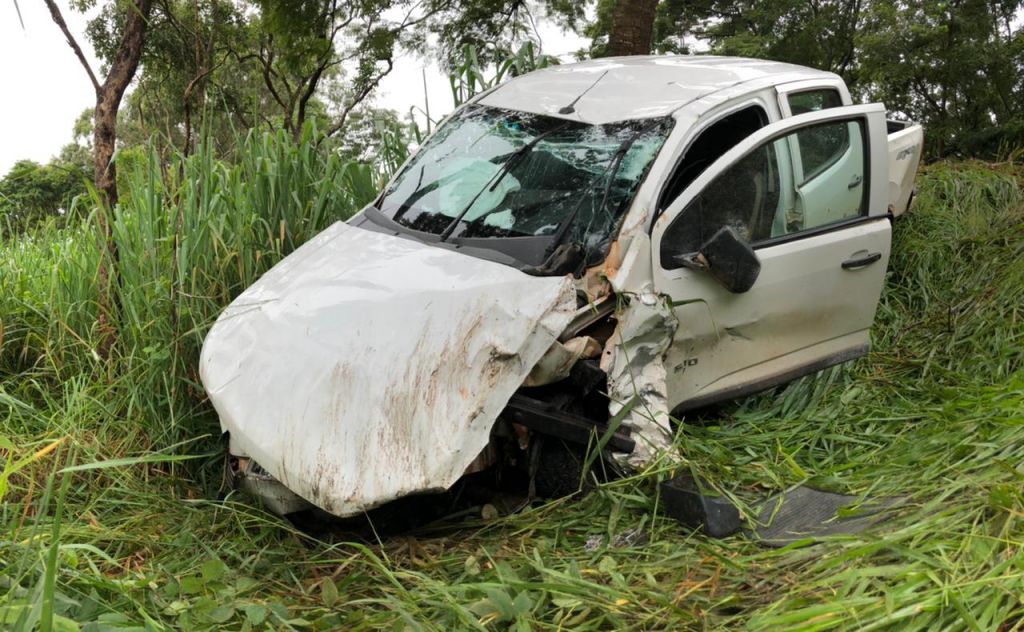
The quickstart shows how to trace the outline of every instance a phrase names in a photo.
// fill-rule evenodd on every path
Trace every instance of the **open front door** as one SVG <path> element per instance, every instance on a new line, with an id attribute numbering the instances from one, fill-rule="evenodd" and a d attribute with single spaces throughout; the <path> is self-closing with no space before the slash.
<path id="1" fill-rule="evenodd" d="M 680 325 L 666 359 L 669 402 L 677 413 L 713 402 L 748 394 L 865 353 L 890 253 L 891 226 L 887 214 L 887 156 L 884 106 L 876 104 L 835 108 L 789 118 L 763 128 L 722 156 L 685 190 L 656 222 L 651 235 L 655 289 L 671 298 Z M 693 256 L 722 227 L 729 227 L 753 248 L 762 268 L 752 287 L 744 293 L 732 293 L 705 271 L 692 266 Z"/>

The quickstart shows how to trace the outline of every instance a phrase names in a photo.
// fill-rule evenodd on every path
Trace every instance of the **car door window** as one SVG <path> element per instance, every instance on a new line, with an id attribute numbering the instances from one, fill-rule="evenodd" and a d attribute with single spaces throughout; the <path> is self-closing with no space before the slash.
<path id="1" fill-rule="evenodd" d="M 730 149 L 766 124 L 768 119 L 767 115 L 760 105 L 751 105 L 724 116 L 708 126 L 697 136 L 687 149 L 683 159 L 679 162 L 661 194 L 658 208 L 659 212 L 666 208 L 708 167 Z"/>
<path id="2" fill-rule="evenodd" d="M 809 128 L 796 133 L 796 137 L 799 153 L 801 169 L 801 184 L 809 181 L 843 158 L 850 146 L 850 130 L 844 125 L 833 125 L 829 126 Z"/>
<path id="3" fill-rule="evenodd" d="M 732 227 L 739 236 L 755 246 L 770 240 L 821 228 L 868 214 L 865 177 L 868 165 L 863 120 L 832 121 L 804 127 L 762 144 L 726 169 L 693 198 L 667 228 L 661 242 L 662 265 L 667 268 L 680 267 L 673 257 L 679 254 L 696 252 L 715 232 L 726 226 Z M 802 164 L 817 165 L 809 177 L 801 177 L 797 168 Z"/>

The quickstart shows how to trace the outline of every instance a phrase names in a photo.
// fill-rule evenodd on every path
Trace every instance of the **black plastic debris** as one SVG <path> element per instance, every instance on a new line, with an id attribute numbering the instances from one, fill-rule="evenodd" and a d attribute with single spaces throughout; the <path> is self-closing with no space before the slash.
<path id="1" fill-rule="evenodd" d="M 763 545 L 771 547 L 782 547 L 798 541 L 836 535 L 848 535 L 862 532 L 892 516 L 906 501 L 906 497 L 886 497 L 874 499 L 817 490 L 809 487 L 799 486 L 769 498 L 759 512 L 756 525 L 747 530 L 748 535 Z"/>
<path id="2" fill-rule="evenodd" d="M 701 486 L 691 475 L 681 475 L 661 483 L 661 498 L 667 515 L 694 529 L 702 528 L 706 534 L 712 537 L 724 537 L 738 532 L 744 525 L 737 508 L 726 497 L 713 495 L 706 486 Z"/>
<path id="3" fill-rule="evenodd" d="M 742 530 L 750 538 L 767 547 L 782 547 L 800 541 L 813 541 L 826 536 L 858 534 L 865 531 L 892 516 L 906 501 L 906 497 L 885 497 L 876 499 L 828 492 L 802 486 L 774 495 L 762 503 L 754 525 L 747 525 L 736 506 L 726 497 L 715 495 L 708 485 L 700 485 L 691 475 L 683 475 L 661 483 L 661 497 L 667 514 L 692 529 L 702 529 L 709 536 L 719 538 L 734 534 Z"/>

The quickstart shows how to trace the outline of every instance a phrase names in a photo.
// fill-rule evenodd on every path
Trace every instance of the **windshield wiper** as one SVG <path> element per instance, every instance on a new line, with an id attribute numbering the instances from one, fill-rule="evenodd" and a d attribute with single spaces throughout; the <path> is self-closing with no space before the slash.
<path id="1" fill-rule="evenodd" d="M 440 235 L 440 240 L 444 241 L 448 239 L 484 191 L 493 191 L 514 166 L 521 160 L 541 141 L 551 135 L 567 127 L 572 121 L 566 121 L 538 135 L 525 145 L 514 152 L 502 163 L 502 167 L 469 202 L 451 222 Z"/>
<path id="2" fill-rule="evenodd" d="M 621 143 L 615 154 L 613 162 L 605 172 L 597 176 L 588 183 L 588 187 L 604 175 L 607 179 L 604 188 L 601 203 L 597 208 L 601 211 L 607 203 L 610 190 L 626 155 L 636 141 L 642 136 L 664 122 L 662 119 L 656 119 L 649 124 L 642 127 L 632 136 Z M 588 196 L 583 195 L 567 216 L 560 224 L 553 237 L 553 241 L 548 248 L 548 255 L 554 252 L 564 239 L 584 202 Z"/>
<path id="3" fill-rule="evenodd" d="M 540 134 L 522 147 L 517 150 L 507 159 L 502 163 L 502 167 L 496 176 L 496 180 L 488 188 L 489 191 L 493 192 L 507 174 L 541 141 L 553 134 L 565 129 L 569 125 L 570 121 L 565 122 L 550 129 Z"/>
<path id="4" fill-rule="evenodd" d="M 422 187 L 422 183 L 425 170 L 425 165 L 421 165 L 420 172 L 415 189 L 401 205 L 392 218 L 396 222 L 411 208 L 414 203 L 436 188 L 429 185 L 426 187 Z M 436 182 L 431 184 L 436 185 Z"/>

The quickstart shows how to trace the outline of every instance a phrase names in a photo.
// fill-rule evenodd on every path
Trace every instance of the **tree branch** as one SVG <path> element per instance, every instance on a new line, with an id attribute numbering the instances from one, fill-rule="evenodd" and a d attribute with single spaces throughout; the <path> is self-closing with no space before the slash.
<path id="1" fill-rule="evenodd" d="M 257 58 L 262 67 L 262 75 L 269 92 L 274 99 L 282 108 L 286 108 L 287 104 L 278 93 L 273 82 L 272 75 L 277 75 L 272 71 L 273 57 L 273 51 L 265 48 L 261 45 L 260 53 Z M 263 56 L 265 50 L 266 57 Z"/>
<path id="2" fill-rule="evenodd" d="M 372 80 L 367 82 L 356 94 L 350 103 L 344 108 L 335 124 L 330 127 L 326 132 L 326 136 L 332 136 L 344 128 L 348 117 L 354 108 L 362 102 L 379 84 L 381 80 L 391 72 L 394 66 L 393 59 L 389 58 L 386 61 L 387 65 L 387 69 L 381 72 Z"/>
<path id="3" fill-rule="evenodd" d="M 202 69 L 197 75 L 192 78 L 186 86 L 183 95 L 183 103 L 188 101 L 199 82 L 203 80 L 226 62 L 229 55 L 225 54 L 224 58 L 219 62 L 210 67 Z"/>
<path id="4" fill-rule="evenodd" d="M 301 127 L 305 120 L 308 103 L 314 94 L 321 78 L 328 65 L 329 59 L 325 58 L 321 64 L 317 67 L 312 75 L 308 78 L 305 90 L 298 101 L 297 108 L 297 125 L 296 134 L 301 133 Z"/>
<path id="5" fill-rule="evenodd" d="M 101 91 L 101 86 L 91 67 L 86 59 L 82 50 L 68 28 L 59 9 L 53 0 L 43 0 L 50 11 L 53 20 L 61 30 L 65 37 L 68 44 L 73 50 L 86 72 L 97 94 Z"/>
<path id="6" fill-rule="evenodd" d="M 111 63 L 107 78 L 103 86 L 104 91 L 109 90 L 113 92 L 107 96 L 118 104 L 135 74 L 140 58 L 151 7 L 151 0 L 138 0 L 130 4 L 123 39 Z M 49 5 L 54 0 L 45 0 Z"/>

